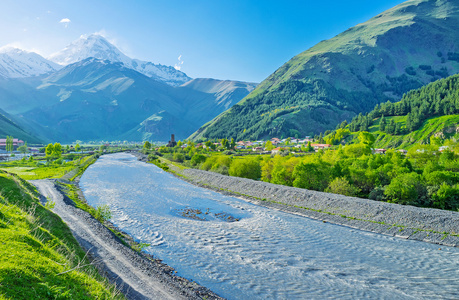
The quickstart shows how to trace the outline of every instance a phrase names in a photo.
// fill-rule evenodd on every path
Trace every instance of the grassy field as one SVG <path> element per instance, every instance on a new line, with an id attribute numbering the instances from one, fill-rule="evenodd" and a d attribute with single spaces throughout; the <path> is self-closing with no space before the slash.
<path id="1" fill-rule="evenodd" d="M 67 162 L 58 163 L 52 162 L 48 163 L 45 161 L 37 161 L 21 160 L 10 162 L 0 164 L 0 170 L 15 174 L 26 180 L 35 180 L 51 178 L 60 178 L 74 169 L 74 174 L 69 179 L 73 179 L 77 176 L 82 174 L 87 167 L 97 159 L 93 156 L 86 155 Z"/>
<path id="2" fill-rule="evenodd" d="M 35 189 L 26 182 L 16 176 L 0 172 L 0 298 L 7 299 L 122 299 L 123 297 L 100 276 L 95 268 L 89 264 L 84 252 L 79 246 L 66 224 L 56 215 L 39 203 Z"/>

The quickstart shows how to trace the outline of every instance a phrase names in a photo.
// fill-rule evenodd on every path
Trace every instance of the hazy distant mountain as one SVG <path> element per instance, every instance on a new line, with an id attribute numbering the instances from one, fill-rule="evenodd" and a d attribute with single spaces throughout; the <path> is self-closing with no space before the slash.
<path id="1" fill-rule="evenodd" d="M 272 136 L 299 136 L 310 135 L 334 128 L 345 119 L 349 121 L 357 114 L 371 110 L 379 102 L 399 100 L 405 92 L 441 78 L 457 73 L 459 69 L 459 2 L 454 0 L 410 0 L 380 14 L 366 22 L 349 29 L 330 40 L 323 41 L 310 49 L 296 56 L 282 66 L 265 80 L 242 101 L 203 127 L 192 136 L 196 138 L 233 137 L 239 139 L 253 139 Z"/>
<path id="2" fill-rule="evenodd" d="M 11 47 L 0 48 L 0 77 L 7 78 L 21 78 L 41 75 L 53 72 L 61 68 L 59 65 L 51 61 L 47 60 L 38 54 Z"/>
<path id="3" fill-rule="evenodd" d="M 34 81 L 35 87 L 32 82 L 25 80 L 0 81 L 0 107 L 8 105 L 9 101 L 2 101 L 2 99 L 20 99 L 22 94 L 15 94 L 8 90 L 8 86 L 17 86 L 27 91 L 29 96 L 22 100 L 20 107 L 9 105 L 10 109 L 15 111 L 19 124 L 26 128 L 33 128 L 36 133 L 54 141 L 69 142 L 77 140 L 141 140 L 168 141 L 172 132 L 179 139 L 184 139 L 201 126 L 239 101 L 254 88 L 254 84 L 210 79 L 199 79 L 182 87 L 172 87 L 124 66 L 121 62 L 113 63 L 107 60 L 89 58 L 67 66 L 43 79 Z M 27 106 L 27 111 L 19 109 Z"/>
<path id="4" fill-rule="evenodd" d="M 205 78 L 197 78 L 186 83 L 181 87 L 186 87 L 195 90 L 203 92 L 209 94 L 215 95 L 216 99 L 215 100 L 218 104 L 224 106 L 225 110 L 236 104 L 235 99 L 240 99 L 244 98 L 247 94 L 254 90 L 258 83 L 252 83 L 236 81 L 226 80 L 221 80 Z"/>
<path id="5" fill-rule="evenodd" d="M 16 123 L 14 119 L 4 111 L 0 109 L 0 138 L 4 139 L 7 136 L 12 136 L 15 138 L 21 139 L 28 142 L 30 146 L 30 144 L 39 143 L 45 142 L 35 134 L 36 133 L 32 134 L 26 131 Z"/>
<path id="6" fill-rule="evenodd" d="M 116 47 L 100 35 L 93 34 L 91 35 L 84 35 L 60 51 L 51 55 L 49 59 L 61 65 L 68 65 L 92 57 L 103 60 L 107 60 L 113 62 L 120 62 L 126 67 L 137 71 L 149 77 L 173 86 L 177 86 L 182 84 L 191 80 L 186 74 L 170 66 L 166 66 L 162 65 L 130 58 L 124 54 Z"/>

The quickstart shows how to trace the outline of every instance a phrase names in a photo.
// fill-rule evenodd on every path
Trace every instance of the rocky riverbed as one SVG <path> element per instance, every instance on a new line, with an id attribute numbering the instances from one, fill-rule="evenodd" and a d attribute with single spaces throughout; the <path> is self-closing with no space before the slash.
<path id="1" fill-rule="evenodd" d="M 217 173 L 193 169 L 182 170 L 182 174 L 189 182 L 211 189 L 241 197 L 256 204 L 277 209 L 336 224 L 367 231 L 408 239 L 423 241 L 442 245 L 459 247 L 459 212 L 450 211 L 428 208 L 423 208 L 376 201 L 308 190 L 262 182 L 248 179 L 226 176 Z"/>

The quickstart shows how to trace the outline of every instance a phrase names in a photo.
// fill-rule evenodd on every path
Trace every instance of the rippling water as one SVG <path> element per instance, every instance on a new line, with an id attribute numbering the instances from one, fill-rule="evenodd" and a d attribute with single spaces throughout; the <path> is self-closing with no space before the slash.
<path id="1" fill-rule="evenodd" d="M 373 298 L 384 299 L 459 299 L 459 249 L 420 242 L 399 239 L 351 229 L 256 206 L 239 199 L 222 195 L 184 182 L 150 164 L 139 162 L 132 156 L 127 154 L 104 155 L 83 174 L 80 185 L 88 202 L 92 205 L 108 204 L 113 212 L 113 223 L 142 242 L 152 244 L 145 250 L 177 270 L 179 275 L 195 281 L 228 299 L 321 299 L 328 298 L 351 299 Z"/>

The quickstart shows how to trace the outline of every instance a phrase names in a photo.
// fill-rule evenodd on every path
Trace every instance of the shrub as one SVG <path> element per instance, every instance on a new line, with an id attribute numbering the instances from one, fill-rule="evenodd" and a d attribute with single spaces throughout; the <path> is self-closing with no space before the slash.
<path id="1" fill-rule="evenodd" d="M 178 162 L 183 162 L 185 160 L 185 156 L 181 153 L 174 153 L 173 155 L 173 159 L 171 160 Z"/>
<path id="2" fill-rule="evenodd" d="M 94 217 L 102 223 L 112 218 L 112 214 L 108 205 L 101 205 L 103 206 L 98 206 L 95 208 Z"/>
<path id="3" fill-rule="evenodd" d="M 244 159 L 237 159 L 233 161 L 229 169 L 229 175 L 232 176 L 247 178 L 256 180 L 260 178 L 261 178 L 261 168 L 260 164 L 258 160 L 253 158 L 248 158 Z"/>
<path id="4" fill-rule="evenodd" d="M 191 164 L 194 166 L 198 165 L 206 161 L 207 157 L 205 155 L 199 154 L 194 154 L 191 159 Z"/>
<path id="5" fill-rule="evenodd" d="M 407 174 L 402 174 L 393 179 L 391 183 L 385 187 L 384 193 L 387 198 L 390 202 L 408 205 L 424 205 L 427 201 L 427 191 L 426 187 L 422 184 L 420 175 L 416 173 L 412 172 Z"/>
<path id="6" fill-rule="evenodd" d="M 440 208 L 441 209 L 458 210 L 459 208 L 459 185 L 450 186 L 445 183 L 443 183 L 440 187 L 440 188 L 433 196 L 434 203 L 434 207 Z"/>
<path id="7" fill-rule="evenodd" d="M 328 186 L 325 190 L 325 192 L 344 195 L 347 196 L 356 196 L 359 194 L 360 190 L 359 188 L 352 185 L 351 185 L 345 177 L 338 177 L 333 180 Z"/>

